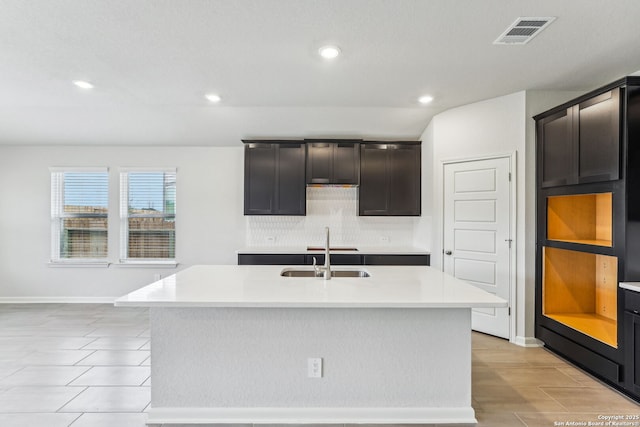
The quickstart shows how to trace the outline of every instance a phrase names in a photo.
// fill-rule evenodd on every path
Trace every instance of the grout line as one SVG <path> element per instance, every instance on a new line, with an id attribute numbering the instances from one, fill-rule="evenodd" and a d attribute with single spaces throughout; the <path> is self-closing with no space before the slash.
<path id="1" fill-rule="evenodd" d="M 76 421 L 80 419 L 80 418 L 83 414 L 84 413 L 79 413 L 77 417 L 67 426 L 70 427 L 71 427 Z"/>
<path id="2" fill-rule="evenodd" d="M 78 363 L 79 363 L 86 359 L 95 353 L 98 350 L 94 350 L 86 356 L 82 358 L 72 365 L 73 366 L 87 366 L 85 365 L 78 365 Z M 88 348 L 87 350 L 84 351 L 88 351 Z"/>
<path id="3" fill-rule="evenodd" d="M 67 383 L 65 386 L 72 386 L 71 383 L 75 381 L 85 374 L 91 369 L 94 367 L 92 366 L 86 366 L 87 369 L 86 369 L 80 374 L 76 377 Z"/>
<path id="4" fill-rule="evenodd" d="M 523 420 L 522 419 L 518 414 L 517 412 L 513 412 L 513 414 L 525 427 L 529 427 L 527 423 Z"/>
<path id="5" fill-rule="evenodd" d="M 62 409 L 72 401 L 76 398 L 78 397 L 88 389 L 88 387 L 84 386 L 83 387 L 77 386 L 69 386 L 69 388 L 83 388 L 83 390 L 81 391 L 65 403 L 59 407 L 56 411 L 53 412 L 58 413 L 60 413 L 61 408 Z"/>
<path id="6" fill-rule="evenodd" d="M 565 412 L 569 413 L 573 411 L 571 411 L 564 405 L 544 390 L 544 388 L 552 388 L 554 387 L 545 386 L 539 385 L 541 386 L 537 386 L 537 388 L 554 402 L 558 404 L 561 407 L 565 409 Z M 558 388 L 560 387 L 556 387 L 554 388 Z"/>

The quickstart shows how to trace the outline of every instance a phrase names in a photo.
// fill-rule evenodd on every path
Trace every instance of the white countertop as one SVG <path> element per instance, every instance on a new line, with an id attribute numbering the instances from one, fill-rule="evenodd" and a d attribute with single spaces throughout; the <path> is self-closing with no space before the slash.
<path id="1" fill-rule="evenodd" d="M 638 292 L 640 292 L 640 282 L 620 282 L 619 285 L 622 288 L 633 291 Z"/>
<path id="2" fill-rule="evenodd" d="M 337 248 L 342 247 L 354 247 L 358 249 L 357 251 L 348 250 L 344 251 L 331 249 L 331 254 L 343 254 L 366 255 L 374 254 L 379 255 L 420 255 L 431 254 L 426 250 L 410 246 L 379 246 L 375 247 L 371 246 L 345 245 L 335 245 Z M 237 254 L 323 254 L 324 250 L 308 250 L 306 246 L 277 247 L 277 246 L 256 246 L 252 247 L 247 247 L 237 250 Z M 323 245 L 314 245 L 318 247 Z"/>
<path id="3" fill-rule="evenodd" d="M 507 307 L 506 301 L 433 268 L 422 266 L 415 267 L 411 266 L 335 266 L 333 270 L 366 270 L 372 276 L 367 278 L 334 278 L 330 279 L 281 277 L 280 273 L 284 268 L 311 269 L 307 267 L 211 265 L 194 266 L 128 294 L 116 300 L 115 306 L 176 307 L 345 307 L 358 308 L 377 307 L 402 308 L 420 307 L 428 308 Z"/>

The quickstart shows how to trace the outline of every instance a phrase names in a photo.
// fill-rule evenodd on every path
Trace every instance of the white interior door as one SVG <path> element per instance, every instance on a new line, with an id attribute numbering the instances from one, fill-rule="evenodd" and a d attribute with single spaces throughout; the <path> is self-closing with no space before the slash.
<path id="1" fill-rule="evenodd" d="M 444 164 L 444 209 L 443 264 L 445 272 L 509 301 L 511 282 L 511 241 L 510 161 L 508 157 Z M 509 308 L 492 308 L 490 309 L 472 309 L 472 326 L 474 330 L 509 339 L 510 333 Z"/>

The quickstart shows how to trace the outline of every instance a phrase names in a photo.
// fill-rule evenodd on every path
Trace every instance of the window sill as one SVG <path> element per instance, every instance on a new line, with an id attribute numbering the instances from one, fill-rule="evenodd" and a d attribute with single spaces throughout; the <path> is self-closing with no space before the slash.
<path id="1" fill-rule="evenodd" d="M 108 268 L 110 265 L 110 263 L 106 261 L 50 261 L 47 265 L 54 268 Z"/>
<path id="2" fill-rule="evenodd" d="M 175 261 L 140 261 L 120 260 L 120 262 L 112 265 L 115 267 L 121 267 L 144 268 L 176 268 L 179 264 Z"/>

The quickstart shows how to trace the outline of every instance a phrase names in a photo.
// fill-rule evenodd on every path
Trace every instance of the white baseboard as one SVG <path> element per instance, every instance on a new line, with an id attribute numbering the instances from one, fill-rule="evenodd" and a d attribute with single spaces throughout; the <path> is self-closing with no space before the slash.
<path id="1" fill-rule="evenodd" d="M 245 424 L 249 423 L 262 424 L 342 424 L 346 423 L 363 424 L 477 424 L 473 407 L 437 408 L 422 407 L 378 408 L 251 408 L 156 408 L 151 407 L 148 412 L 147 424 Z"/>
<path id="2" fill-rule="evenodd" d="M 117 297 L 0 297 L 0 304 L 4 304 L 8 303 L 19 304 L 56 303 L 78 303 L 113 304 Z"/>
<path id="3" fill-rule="evenodd" d="M 514 343 L 515 344 L 519 346 L 526 347 L 541 347 L 545 344 L 543 342 L 539 340 L 534 337 L 528 337 L 516 336 Z"/>

